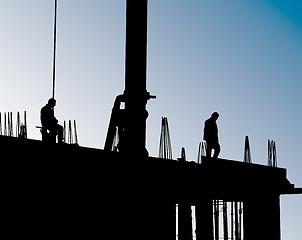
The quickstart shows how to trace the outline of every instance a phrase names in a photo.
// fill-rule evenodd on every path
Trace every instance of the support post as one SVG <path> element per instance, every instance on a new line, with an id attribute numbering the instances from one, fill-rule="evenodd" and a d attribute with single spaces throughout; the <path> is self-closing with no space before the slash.
<path id="1" fill-rule="evenodd" d="M 214 226 L 215 240 L 219 240 L 219 200 L 214 200 L 214 222 L 215 222 Z"/>
<path id="2" fill-rule="evenodd" d="M 227 202 L 225 201 L 223 201 L 223 226 L 224 240 L 228 240 L 228 225 L 227 210 Z"/>
<path id="3" fill-rule="evenodd" d="M 191 205 L 185 201 L 183 202 L 178 204 L 178 240 L 191 240 L 193 239 L 192 228 L 192 222 Z"/>
<path id="4" fill-rule="evenodd" d="M 251 240 L 255 239 L 260 240 L 268 240 L 266 239 L 274 240 L 281 240 L 280 221 L 280 197 L 276 193 L 271 195 L 265 195 L 254 197 L 245 201 L 244 204 L 243 226 L 244 228 L 244 240 Z"/>
<path id="5" fill-rule="evenodd" d="M 148 239 L 158 239 L 171 240 L 175 240 L 176 232 L 176 204 L 172 201 L 168 201 L 161 199 L 154 201 L 150 201 L 150 205 L 146 206 L 148 214 L 142 218 L 146 219 L 145 224 L 145 230 L 144 234 L 148 234 Z M 143 239 L 145 238 L 140 238 Z"/>
<path id="6" fill-rule="evenodd" d="M 198 202 L 195 206 L 196 226 L 196 240 L 204 240 L 213 239 L 213 203 L 211 198 L 207 197 L 202 200 Z"/>
<path id="7" fill-rule="evenodd" d="M 235 240 L 239 240 L 239 229 L 238 214 L 238 202 L 234 202 L 235 206 Z"/>

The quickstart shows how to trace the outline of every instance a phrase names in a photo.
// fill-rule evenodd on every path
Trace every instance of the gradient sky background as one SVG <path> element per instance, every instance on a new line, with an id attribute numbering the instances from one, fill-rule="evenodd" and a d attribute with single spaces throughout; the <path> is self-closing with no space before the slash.
<path id="1" fill-rule="evenodd" d="M 218 122 L 221 151 L 220 157 L 242 161 L 245 136 L 249 136 L 253 163 L 267 164 L 267 139 L 275 140 L 277 147 L 278 166 L 287 169 L 287 178 L 298 187 L 302 187 L 302 163 L 301 158 L 302 112 L 301 108 L 302 98 L 302 1 L 297 0 L 149 0 L 148 33 L 147 90 L 158 98 L 148 101 L 149 118 L 147 120 L 147 147 L 151 156 L 158 156 L 161 120 L 163 116 L 168 118 L 174 158 L 180 157 L 182 147 L 185 147 L 187 160 L 197 161 L 198 143 L 202 140 L 203 123 L 215 110 L 221 114 Z M 56 97 L 57 103 L 55 113 L 61 124 L 66 120 L 76 120 L 79 144 L 86 147 L 103 148 L 112 107 L 115 97 L 124 91 L 125 26 L 125 0 L 58 0 Z M 27 111 L 28 137 L 41 140 L 40 131 L 34 127 L 40 125 L 39 114 L 40 109 L 52 95 L 52 68 L 54 0 L 0 0 L 0 80 L 1 84 L 0 105 L 0 112 L 13 112 L 15 121 L 17 111 Z M 282 240 L 301 240 L 302 200 L 300 196 L 281 196 L 281 214 Z"/>

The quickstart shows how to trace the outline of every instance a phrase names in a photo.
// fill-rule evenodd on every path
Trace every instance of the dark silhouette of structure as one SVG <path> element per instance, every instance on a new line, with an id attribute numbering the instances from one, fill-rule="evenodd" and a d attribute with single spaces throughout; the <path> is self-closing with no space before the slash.
<path id="1" fill-rule="evenodd" d="M 214 153 L 213 158 L 217 158 L 220 152 L 220 146 L 218 138 L 218 128 L 216 122 L 219 116 L 220 115 L 216 112 L 212 113 L 211 117 L 204 122 L 204 136 L 203 138 L 206 142 L 206 156 L 207 158 L 211 157 L 211 153 L 212 149 L 214 149 Z"/>
<path id="2" fill-rule="evenodd" d="M 40 114 L 40 118 L 42 126 L 41 130 L 42 136 L 42 141 L 55 143 L 56 141 L 56 136 L 58 139 L 58 143 L 62 143 L 64 139 L 63 138 L 63 126 L 61 126 L 58 122 L 58 121 L 54 115 L 54 108 L 56 105 L 56 101 L 54 98 L 50 98 L 47 104 L 41 108 Z"/>
<path id="3" fill-rule="evenodd" d="M 302 190 L 290 183 L 286 177 L 286 169 L 217 158 L 212 161 L 202 161 L 203 164 L 187 161 L 183 150 L 181 161 L 148 156 L 145 147 L 145 137 L 147 113 L 146 108 L 147 100 L 152 97 L 146 90 L 146 42 L 147 0 L 127 0 L 126 61 L 125 92 L 117 97 L 112 111 L 104 150 L 84 147 L 70 144 L 45 144 L 41 141 L 0 135 L 0 146 L 9 153 L 13 152 L 12 161 L 2 161 L 4 185 L 2 189 L 2 207 L 1 211 L 3 235 L 7 232 L 11 238 L 27 237 L 36 238 L 46 237 L 53 238 L 77 238 L 88 239 L 92 238 L 131 239 L 137 240 L 146 239 L 175 240 L 177 231 L 179 240 L 191 240 L 195 234 L 192 230 L 192 209 L 194 209 L 196 224 L 196 240 L 210 240 L 220 238 L 219 214 L 221 205 L 224 207 L 223 223 L 228 224 L 228 213 L 227 209 L 231 209 L 231 225 L 238 240 L 240 235 L 246 240 L 280 240 L 280 194 L 301 194 Z M 117 131 L 119 136 L 119 151 L 111 151 Z M 233 232 L 228 234 L 225 226 L 225 236 L 232 236 Z M 121 108 L 121 102 L 125 102 L 125 109 Z"/>
<path id="4" fill-rule="evenodd" d="M 40 141 L 6 136 L 0 136 L 0 146 L 8 152 L 14 152 L 11 158 L 14 161 L 2 161 L 2 166 L 5 170 L 2 176 L 5 180 L 2 198 L 2 217 L 5 221 L 3 228 L 14 235 L 34 236 L 97 237 L 111 236 L 112 239 L 120 239 L 130 235 L 134 239 L 153 239 L 174 240 L 178 230 L 178 239 L 192 240 L 192 207 L 194 207 L 196 222 L 196 239 L 200 240 L 213 238 L 221 226 L 214 223 L 219 223 L 220 202 L 226 202 L 230 208 L 232 202 L 242 203 L 243 209 L 241 235 L 246 240 L 280 240 L 280 195 L 289 194 L 301 194 L 302 190 L 290 183 L 286 177 L 286 169 L 217 158 L 212 161 L 203 161 L 202 165 L 194 162 L 173 160 L 152 157 L 144 158 L 126 155 L 122 153 L 78 146 L 70 144 L 44 144 Z M 228 216 L 228 224 L 232 226 L 239 236 L 240 212 L 234 208 L 234 214 Z M 237 211 L 238 217 L 231 218 Z M 214 201 L 217 207 L 215 216 Z"/>

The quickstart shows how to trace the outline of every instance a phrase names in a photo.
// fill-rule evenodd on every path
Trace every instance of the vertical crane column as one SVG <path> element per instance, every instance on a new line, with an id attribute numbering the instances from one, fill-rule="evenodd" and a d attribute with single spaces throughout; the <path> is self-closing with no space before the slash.
<path id="1" fill-rule="evenodd" d="M 126 46 L 125 69 L 125 89 L 124 93 L 125 101 L 125 124 L 123 140 L 123 151 L 129 153 L 136 153 L 133 155 L 140 156 L 143 154 L 147 154 L 147 150 L 145 149 L 146 121 L 148 114 L 146 107 L 147 101 L 152 97 L 146 89 L 146 78 L 147 56 L 147 0 L 127 0 L 126 9 Z"/>

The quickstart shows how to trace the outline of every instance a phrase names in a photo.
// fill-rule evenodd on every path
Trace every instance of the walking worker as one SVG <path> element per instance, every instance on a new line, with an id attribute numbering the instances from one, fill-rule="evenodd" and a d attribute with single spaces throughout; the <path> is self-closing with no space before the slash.
<path id="1" fill-rule="evenodd" d="M 219 116 L 220 115 L 216 112 L 213 112 L 210 118 L 205 121 L 204 124 L 204 134 L 203 138 L 206 142 L 206 156 L 207 158 L 211 157 L 212 148 L 214 151 L 214 153 L 213 158 L 217 158 L 220 152 L 220 146 L 218 138 L 218 129 L 217 124 L 216 122 Z"/>
<path id="2" fill-rule="evenodd" d="M 56 101 L 54 98 L 50 98 L 47 104 L 41 108 L 40 114 L 40 118 L 42 126 L 42 128 L 45 132 L 43 133 L 48 134 L 46 133 L 48 130 L 49 134 L 55 137 L 57 136 L 58 138 L 58 143 L 63 143 L 63 128 L 59 123 L 58 125 L 58 120 L 55 118 L 54 113 L 54 108 L 56 105 Z"/>

